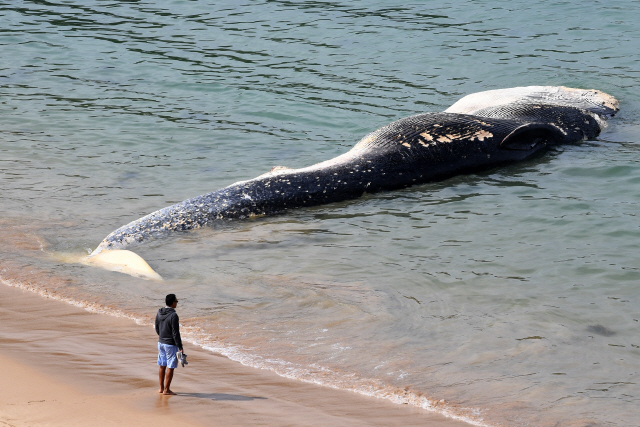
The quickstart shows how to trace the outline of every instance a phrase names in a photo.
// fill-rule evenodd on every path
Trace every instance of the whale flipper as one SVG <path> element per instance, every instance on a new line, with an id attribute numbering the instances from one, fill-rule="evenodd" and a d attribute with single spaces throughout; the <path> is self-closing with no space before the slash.
<path id="1" fill-rule="evenodd" d="M 512 150 L 530 150 L 540 144 L 551 145 L 560 144 L 565 135 L 556 127 L 548 124 L 535 123 L 533 124 L 526 124 L 519 127 L 512 132 L 500 143 L 501 147 Z"/>

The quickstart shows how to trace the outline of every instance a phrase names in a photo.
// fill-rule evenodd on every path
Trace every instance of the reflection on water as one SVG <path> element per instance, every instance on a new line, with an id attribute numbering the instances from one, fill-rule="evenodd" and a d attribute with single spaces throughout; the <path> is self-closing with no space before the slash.
<path id="1" fill-rule="evenodd" d="M 85 2 L 19 1 L 3 8 L 0 77 L 0 278 L 147 322 L 167 292 L 181 294 L 181 317 L 193 340 L 253 366 L 268 367 L 284 375 L 438 409 L 496 425 L 634 425 L 640 350 L 635 284 L 638 280 L 638 170 L 637 7 L 628 1 L 606 4 L 459 3 L 427 6 L 395 2 L 187 2 Z M 621 99 L 622 111 L 599 140 L 561 148 L 521 164 L 390 193 L 243 222 L 228 223 L 154 242 L 136 249 L 166 280 L 155 283 L 60 261 L 59 255 L 88 253 L 112 230 L 151 211 L 268 171 L 275 165 L 301 167 L 342 154 L 367 133 L 395 119 L 419 112 L 444 110 L 462 95 L 480 90 L 531 84 L 558 84 L 601 89 Z"/>

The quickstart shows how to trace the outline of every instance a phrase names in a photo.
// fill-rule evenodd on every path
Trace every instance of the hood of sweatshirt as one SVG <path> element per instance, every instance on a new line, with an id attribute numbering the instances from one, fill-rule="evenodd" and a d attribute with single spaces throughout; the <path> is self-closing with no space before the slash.
<path id="1" fill-rule="evenodd" d="M 168 307 L 163 307 L 158 310 L 158 316 L 161 321 L 163 321 L 173 314 L 174 312 L 175 314 L 175 309 Z"/>

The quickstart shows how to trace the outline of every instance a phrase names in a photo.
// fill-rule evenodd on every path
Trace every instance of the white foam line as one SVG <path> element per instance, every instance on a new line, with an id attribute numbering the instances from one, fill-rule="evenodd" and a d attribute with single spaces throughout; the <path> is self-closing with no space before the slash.
<path id="1" fill-rule="evenodd" d="M 368 396 L 387 400 L 397 404 L 408 404 L 472 425 L 480 427 L 497 427 L 499 426 L 485 423 L 482 419 L 469 417 L 457 414 L 442 401 L 436 403 L 432 400 L 412 392 L 404 392 L 400 395 L 396 393 L 383 390 L 385 386 L 367 386 L 366 383 L 379 382 L 375 380 L 370 380 L 359 378 L 354 375 L 350 382 L 356 381 L 364 384 L 353 386 L 345 386 L 337 384 L 338 380 L 334 382 L 317 378 L 304 378 L 314 376 L 310 370 L 303 368 L 296 368 L 292 363 L 280 360 L 270 360 L 266 363 L 261 361 L 262 357 L 248 354 L 237 347 L 226 345 L 213 347 L 199 342 L 193 338 L 190 342 L 206 350 L 223 355 L 232 360 L 254 368 L 270 370 L 280 376 L 295 380 L 340 390 L 345 390 Z M 338 376 L 329 369 L 318 367 L 318 370 Z M 470 408 L 462 408 L 469 410 L 474 411 Z M 291 373 L 286 371 L 296 371 Z"/>
<path id="2" fill-rule="evenodd" d="M 186 341 L 203 349 L 211 352 L 220 354 L 232 360 L 253 368 L 269 370 L 282 377 L 330 388 L 350 391 L 367 396 L 387 400 L 396 404 L 409 404 L 477 427 L 501 427 L 497 425 L 485 423 L 480 417 L 479 410 L 470 408 L 462 408 L 478 414 L 473 418 L 455 413 L 453 409 L 447 406 L 443 400 L 437 401 L 426 398 L 415 393 L 399 389 L 395 392 L 385 391 L 379 380 L 359 378 L 354 374 L 350 378 L 350 382 L 361 383 L 356 385 L 339 385 L 340 379 L 345 378 L 325 367 L 317 367 L 318 370 L 332 377 L 334 381 L 318 379 L 310 370 L 279 359 L 267 360 L 258 355 L 253 355 L 241 349 L 241 347 L 217 342 L 209 344 L 200 341 L 196 328 L 181 326 Z M 57 294 L 29 283 L 22 283 L 0 277 L 0 283 L 10 287 L 17 288 L 37 294 L 42 297 L 67 303 L 94 313 L 109 315 L 115 317 L 129 319 L 142 326 L 149 326 L 153 325 L 147 319 L 135 316 L 120 310 L 109 308 L 100 304 L 77 300 Z M 378 386 L 370 385 L 377 382 Z"/>
<path id="3" fill-rule="evenodd" d="M 108 315 L 121 318 L 126 318 L 134 321 L 139 325 L 149 325 L 150 323 L 142 318 L 137 317 L 123 311 L 110 308 L 104 306 L 96 303 L 92 303 L 84 301 L 80 301 L 53 293 L 46 289 L 41 288 L 28 283 L 22 283 L 0 277 L 0 283 L 12 287 L 17 288 L 37 294 L 46 299 L 51 299 L 64 302 L 77 307 L 82 308 L 90 312 Z"/>

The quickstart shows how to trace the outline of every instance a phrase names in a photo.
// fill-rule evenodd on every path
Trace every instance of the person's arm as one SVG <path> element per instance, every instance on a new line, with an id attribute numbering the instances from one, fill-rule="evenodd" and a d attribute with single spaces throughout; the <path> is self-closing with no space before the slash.
<path id="1" fill-rule="evenodd" d="M 183 349 L 181 338 L 179 330 L 179 318 L 177 314 L 177 313 L 172 316 L 171 320 L 171 324 L 173 339 L 180 351 L 184 350 Z"/>
<path id="2" fill-rule="evenodd" d="M 159 320 L 158 315 L 157 313 L 155 320 L 155 329 L 159 337 L 160 334 L 159 325 Z"/>

